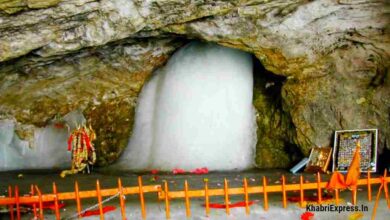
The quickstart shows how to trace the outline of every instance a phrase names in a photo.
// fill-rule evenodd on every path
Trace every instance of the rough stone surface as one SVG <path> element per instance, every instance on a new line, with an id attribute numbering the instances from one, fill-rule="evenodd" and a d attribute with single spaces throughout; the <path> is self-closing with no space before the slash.
<path id="1" fill-rule="evenodd" d="M 12 14 L 21 11 L 21 10 L 36 9 L 46 8 L 57 5 L 62 0 L 0 0 L 0 12 L 3 11 L 8 14 Z"/>
<path id="2" fill-rule="evenodd" d="M 297 146 L 305 156 L 314 145 L 328 146 L 335 129 L 380 128 L 379 148 L 390 147 L 390 78 L 390 48 L 389 1 L 352 0 L 243 0 L 237 1 L 219 0 L 132 0 L 75 0 L 53 1 L 45 6 L 39 1 L 0 0 L 0 118 L 15 118 L 19 123 L 20 136 L 28 138 L 35 126 L 44 126 L 55 114 L 63 115 L 75 109 L 82 109 L 85 114 L 103 115 L 100 122 L 93 122 L 96 126 L 109 125 L 108 120 L 132 120 L 131 114 L 138 92 L 149 73 L 158 66 L 163 64 L 172 52 L 182 44 L 176 37 L 201 39 L 244 50 L 253 53 L 267 70 L 285 78 L 280 85 L 280 98 L 276 104 L 264 88 L 255 88 L 254 104 L 258 110 L 259 140 L 257 158 L 259 167 L 286 167 L 294 159 L 286 148 Z M 111 163 L 119 155 L 123 147 L 113 145 L 124 142 L 125 135 L 118 133 L 119 128 L 104 127 L 101 132 L 99 142 L 107 141 L 101 151 L 101 164 Z M 116 126 L 125 127 L 124 122 Z M 113 113 L 113 106 L 119 106 Z"/>
<path id="3" fill-rule="evenodd" d="M 183 43 L 169 39 L 133 40 L 129 39 L 115 44 L 87 50 L 68 56 L 64 59 L 54 58 L 26 57 L 14 62 L 7 63 L 0 69 L 4 72 L 0 75 L 0 118 L 15 118 L 19 123 L 16 129 L 19 136 L 32 142 L 35 127 L 42 127 L 54 119 L 61 121 L 61 117 L 74 110 L 81 110 L 96 131 L 97 137 L 95 144 L 99 158 L 98 162 L 101 166 L 114 161 L 113 157 L 117 158 L 126 145 L 132 127 L 133 113 L 138 94 L 143 84 L 151 72 L 165 62 L 173 51 Z"/>
<path id="4" fill-rule="evenodd" d="M 288 113 L 283 111 L 282 106 L 281 88 L 285 80 L 285 77 L 275 75 L 263 68 L 260 63 L 255 61 L 253 104 L 256 110 L 257 134 L 257 139 L 256 155 L 255 159 L 257 167 L 262 168 L 286 168 L 292 163 L 299 159 L 301 155 L 299 150 L 294 144 L 294 138 L 296 135 L 291 119 Z"/>

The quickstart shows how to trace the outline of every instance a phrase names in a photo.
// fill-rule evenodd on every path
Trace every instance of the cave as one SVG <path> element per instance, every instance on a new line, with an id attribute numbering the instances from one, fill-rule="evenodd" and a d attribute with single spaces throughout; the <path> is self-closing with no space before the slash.
<path id="1" fill-rule="evenodd" d="M 283 112 L 281 92 L 286 77 L 274 74 L 266 70 L 256 57 L 251 55 L 251 62 L 242 59 L 238 55 L 230 59 L 224 58 L 224 53 L 238 52 L 220 46 L 219 54 L 208 52 L 206 45 L 199 49 L 192 49 L 193 45 L 206 43 L 193 42 L 183 46 L 178 54 L 171 57 L 173 64 L 169 63 L 161 69 L 157 70 L 145 85 L 145 90 L 140 93 L 140 108 L 136 111 L 135 130 L 119 163 L 120 169 L 147 170 L 155 169 L 164 170 L 171 170 L 175 168 L 195 169 L 197 167 L 207 167 L 212 170 L 241 170 L 255 167 L 260 168 L 287 168 L 303 159 L 303 154 L 293 141 L 294 135 L 294 126 L 288 113 Z M 180 130 L 173 130 L 171 135 L 172 141 L 166 144 L 164 151 L 160 149 L 154 156 L 150 151 L 166 138 L 171 122 L 179 121 Z M 160 141 L 153 140 L 157 134 L 151 133 L 155 119 L 148 114 L 159 114 L 155 112 L 168 111 L 160 121 Z M 167 71 L 176 71 L 183 75 L 189 75 L 190 79 L 180 84 L 180 75 L 167 81 Z M 168 102 L 174 99 L 174 105 L 189 106 L 190 110 L 183 110 L 160 103 L 160 107 L 155 106 L 152 101 Z M 163 92 L 163 84 L 173 90 L 163 101 L 157 98 L 159 92 Z M 243 87 L 242 79 L 232 75 L 231 70 L 234 70 L 243 77 L 250 72 L 254 75 L 245 79 L 247 87 Z M 241 90 L 248 92 L 242 98 L 232 97 Z M 221 132 L 221 138 L 218 142 L 219 131 L 228 128 L 233 128 L 237 130 Z M 177 140 L 179 135 L 185 135 L 184 144 Z M 199 71 L 199 77 L 191 76 L 191 71 Z M 187 131 L 182 131 L 185 127 L 184 122 L 190 125 Z M 196 84 L 196 80 L 200 80 L 198 89 L 191 84 Z M 233 104 L 236 109 L 225 111 Z M 243 125 L 237 124 L 234 120 L 243 121 Z M 212 77 L 203 74 L 221 74 Z M 230 156 L 223 154 L 232 149 Z M 174 149 L 175 144 L 184 149 Z M 178 161 L 174 157 L 187 158 Z M 197 120 L 208 123 L 196 124 Z M 145 118 L 137 120 L 137 116 Z M 183 100 L 180 105 L 177 100 Z M 218 99 L 212 97 L 220 95 Z M 234 134 L 241 134 L 234 138 Z M 208 48 L 214 45 L 209 43 Z M 236 114 L 240 112 L 247 115 Z M 164 165 L 163 159 L 168 166 Z M 247 63 L 246 66 L 240 63 Z"/>
<path id="2" fill-rule="evenodd" d="M 0 181 L 0 189 L 18 183 L 26 185 L 28 180 L 42 181 L 58 177 L 59 172 L 72 166 L 72 132 L 82 128 L 93 132 L 76 136 L 78 142 L 93 145 L 94 153 L 92 177 L 82 174 L 60 180 L 66 187 L 74 179 L 85 180 L 101 175 L 108 180 L 112 174 L 129 177 L 128 181 L 134 184 L 136 175 L 144 175 L 148 184 L 163 184 L 156 173 L 163 172 L 164 178 L 173 181 L 187 176 L 174 176 L 172 170 L 183 169 L 189 174 L 193 169 L 208 167 L 211 176 L 221 180 L 225 174 L 232 184 L 239 184 L 237 175 L 254 177 L 253 184 L 263 184 L 257 175 L 273 177 L 280 173 L 288 175 L 290 168 L 309 156 L 314 147 L 333 147 L 335 131 L 373 128 L 378 129 L 377 144 L 378 163 L 376 176 L 389 169 L 390 133 L 390 54 L 388 2 L 384 1 L 331 1 L 327 0 L 305 1 L 207 1 L 76 0 L 68 1 L 15 0 L 0 2 L 0 173 L 6 181 Z M 206 52 L 207 47 L 220 49 L 220 55 Z M 184 52 L 195 44 L 204 49 Z M 176 65 L 178 59 L 185 66 Z M 322 177 L 330 178 L 325 172 Z M 214 73 L 207 75 L 208 69 Z"/>
<path id="3" fill-rule="evenodd" d="M 282 75 L 275 74 L 265 69 L 257 57 L 248 53 L 214 44 L 197 41 L 184 40 L 173 52 L 177 53 L 193 44 L 203 44 L 220 48 L 219 54 L 214 54 L 194 49 L 187 53 L 193 53 L 198 54 L 199 60 L 197 66 L 191 67 L 197 56 L 187 57 L 182 55 L 172 56 L 149 76 L 144 84 L 145 90 L 152 86 L 156 91 L 145 91 L 144 93 L 153 93 L 150 98 L 145 98 L 140 88 L 139 98 L 134 105 L 134 109 L 124 109 L 128 112 L 120 112 L 121 116 L 133 117 L 120 122 L 123 136 L 121 141 L 112 123 L 105 132 L 112 132 L 103 138 L 99 135 L 100 142 L 96 143 L 100 165 L 104 167 L 108 160 L 114 170 L 123 170 L 144 171 L 154 169 L 165 170 L 169 171 L 175 168 L 193 169 L 197 167 L 208 167 L 212 170 L 224 171 L 229 170 L 243 170 L 251 168 L 289 168 L 305 156 L 294 141 L 296 137 L 295 128 L 290 115 L 283 109 L 282 88 L 287 78 Z M 218 99 L 210 99 L 210 94 L 204 93 L 196 104 L 189 105 L 193 102 L 192 96 L 204 90 L 203 86 L 207 84 L 208 77 L 201 76 L 199 87 L 189 91 L 184 91 L 181 106 L 190 105 L 193 110 L 197 108 L 200 113 L 194 121 L 201 120 L 208 122 L 222 114 L 221 119 L 213 124 L 198 126 L 199 131 L 207 129 L 198 138 L 202 139 L 210 133 L 215 134 L 218 129 L 234 127 L 235 131 L 225 131 L 225 136 L 218 141 L 209 143 L 205 140 L 206 148 L 200 148 L 193 146 L 192 152 L 185 156 L 181 154 L 180 158 L 187 158 L 184 163 L 173 164 L 166 166 L 162 163 L 154 162 L 166 158 L 165 165 L 175 159 L 170 156 L 172 143 L 165 143 L 166 148 L 155 155 L 143 151 L 150 148 L 150 141 L 156 134 L 150 133 L 152 123 L 156 123 L 150 117 L 137 122 L 144 125 L 137 129 L 136 114 L 147 115 L 165 106 L 149 107 L 162 88 L 156 81 L 166 80 L 167 74 L 164 68 L 170 68 L 184 75 L 189 71 L 184 67 L 179 67 L 178 63 L 185 63 L 195 70 L 201 68 L 203 64 L 208 66 L 201 72 L 208 73 L 213 66 L 220 67 L 212 71 L 220 73 L 214 77 L 215 88 L 210 87 L 210 91 L 214 92 L 223 91 L 221 103 L 225 103 L 225 107 L 218 107 Z M 62 169 L 67 167 L 70 162 L 69 152 L 64 146 L 70 131 L 80 125 L 85 124 L 87 120 L 82 111 L 77 109 L 62 116 L 56 115 L 52 118 L 47 119 L 46 125 L 36 132 L 29 141 L 21 139 L 15 121 L 3 121 L 1 129 L 2 155 L 1 170 L 38 169 Z M 166 119 L 160 119 L 161 133 L 159 142 L 163 142 L 166 125 L 177 118 L 179 126 L 183 126 L 182 119 L 177 115 L 184 114 L 188 124 L 193 119 L 188 120 L 195 112 L 176 110 L 175 114 L 169 113 Z M 247 88 L 237 85 L 242 79 L 232 80 L 233 74 L 226 76 L 221 72 L 228 72 L 234 68 L 237 75 L 251 74 L 246 76 Z M 244 109 L 248 109 L 246 115 L 237 116 L 247 122 L 242 125 L 235 123 L 230 124 L 221 120 L 229 121 Z M 171 77 L 170 83 L 177 84 L 179 88 L 174 88 L 164 102 L 169 102 L 183 86 L 177 82 L 177 77 Z M 92 121 L 92 118 L 101 117 L 95 107 L 89 114 L 89 122 L 98 126 L 102 126 L 100 120 Z M 184 146 L 204 141 L 195 139 L 189 128 L 187 132 L 187 142 L 178 144 Z M 239 146 L 230 158 L 219 152 L 224 152 L 229 144 Z M 240 88 L 248 93 L 241 98 L 222 99 L 240 92 Z M 224 112 L 225 108 L 240 101 L 245 107 L 237 107 L 230 112 Z M 223 60 L 224 53 L 242 53 L 245 59 L 236 54 Z M 201 163 L 188 164 L 187 161 L 200 162 L 202 157 L 209 159 Z M 229 138 L 243 131 L 245 132 L 235 140 Z M 184 80 L 184 85 L 191 87 L 191 80 Z M 219 145 L 219 149 L 211 152 L 212 145 Z M 173 129 L 172 136 L 182 131 Z M 140 110 L 136 111 L 138 104 L 144 105 Z M 120 148 L 112 146 L 120 141 Z M 203 110 L 196 105 L 203 105 L 207 107 Z M 131 131 L 132 135 L 126 136 L 125 131 Z M 107 117 L 112 117 L 112 112 L 107 112 Z M 108 111 L 114 111 L 116 104 Z M 190 147 L 182 152 L 192 151 Z M 170 59 L 174 59 L 173 64 L 169 64 Z M 107 145 L 113 149 L 103 149 Z M 246 104 L 242 103 L 242 99 L 246 100 Z M 211 135 L 208 139 L 216 139 Z M 193 159 L 193 155 L 199 155 Z M 179 149 L 173 151 L 178 153 Z M 192 80 L 196 79 L 193 75 Z"/>

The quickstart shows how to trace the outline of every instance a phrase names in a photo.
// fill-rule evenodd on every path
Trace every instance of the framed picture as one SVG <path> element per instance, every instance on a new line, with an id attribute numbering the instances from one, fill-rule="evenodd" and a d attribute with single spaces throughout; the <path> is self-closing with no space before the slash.
<path id="1" fill-rule="evenodd" d="M 334 140 L 333 159 L 333 164 L 332 171 L 347 172 L 350 164 L 352 160 L 356 147 L 357 141 L 361 141 L 360 142 L 361 147 L 360 152 L 361 159 L 360 160 L 360 166 L 361 172 L 368 172 L 366 171 L 376 172 L 377 155 L 378 129 L 363 129 L 361 130 L 344 130 L 336 131 Z"/>
<path id="2" fill-rule="evenodd" d="M 330 161 L 332 149 L 331 147 L 313 147 L 310 154 L 309 159 L 309 161 L 306 167 L 305 172 L 326 172 Z"/>

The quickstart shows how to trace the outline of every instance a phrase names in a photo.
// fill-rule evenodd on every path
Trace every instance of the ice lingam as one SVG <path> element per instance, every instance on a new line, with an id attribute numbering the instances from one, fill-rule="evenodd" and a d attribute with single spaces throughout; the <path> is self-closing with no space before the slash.
<path id="1" fill-rule="evenodd" d="M 168 170 L 179 168 L 188 170 L 201 167 L 206 167 L 210 170 L 240 170 L 249 168 L 253 166 L 253 158 L 256 141 L 256 127 L 254 109 L 252 105 L 253 85 L 253 68 L 251 55 L 245 52 L 209 43 L 191 42 L 179 50 L 173 55 L 165 66 L 154 72 L 149 81 L 145 84 L 139 97 L 134 128 L 128 146 L 117 165 L 122 169 L 137 170 L 147 170 L 151 169 Z"/>

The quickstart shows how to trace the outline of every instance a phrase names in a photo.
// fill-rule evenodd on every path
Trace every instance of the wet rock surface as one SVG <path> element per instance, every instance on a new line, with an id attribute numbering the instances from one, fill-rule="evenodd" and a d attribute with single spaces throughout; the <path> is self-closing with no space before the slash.
<path id="1" fill-rule="evenodd" d="M 331 144 L 334 130 L 345 129 L 380 128 L 379 148 L 389 147 L 390 131 L 390 62 L 389 5 L 387 1 L 308 0 L 266 1 L 262 0 L 232 1 L 182 1 L 178 0 L 166 1 L 116 0 L 12 1 L 2 0 L 0 7 L 0 119 L 17 119 L 16 131 L 21 137 L 27 139 L 32 137 L 36 127 L 42 127 L 57 115 L 60 117 L 80 108 L 98 132 L 96 145 L 101 153 L 100 166 L 112 163 L 122 151 L 131 132 L 132 115 L 140 89 L 151 72 L 166 62 L 172 52 L 181 46 L 189 39 L 198 39 L 236 48 L 253 53 L 268 72 L 284 77 L 280 84 L 280 93 L 277 100 L 265 90 L 268 81 L 255 84 L 254 104 L 258 112 L 258 142 L 256 158 L 259 167 L 288 167 L 294 158 L 287 148 L 299 151 L 306 156 L 314 145 L 326 146 Z"/>

